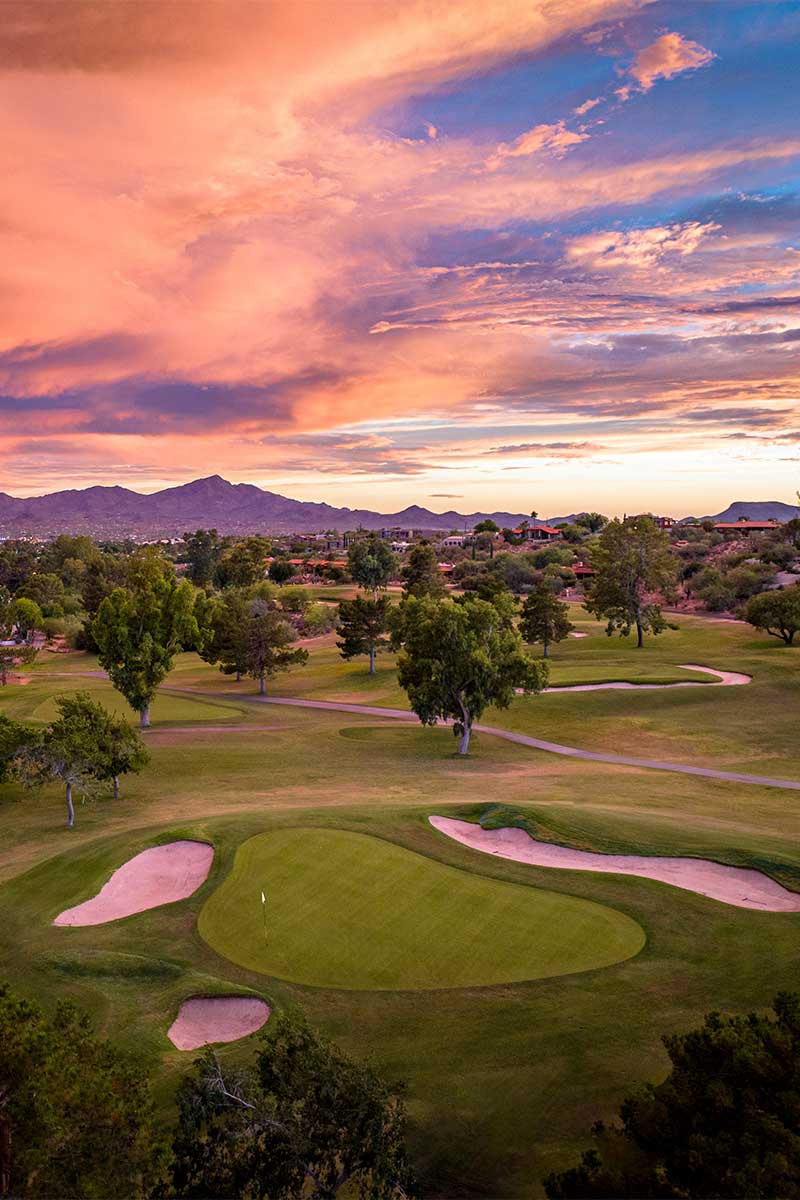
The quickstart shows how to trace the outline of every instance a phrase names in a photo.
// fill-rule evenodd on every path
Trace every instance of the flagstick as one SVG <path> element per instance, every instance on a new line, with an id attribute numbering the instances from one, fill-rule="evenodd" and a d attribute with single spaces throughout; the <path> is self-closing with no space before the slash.
<path id="1" fill-rule="evenodd" d="M 268 940 L 267 915 L 266 898 L 264 891 L 262 890 L 261 894 L 262 906 L 264 921 L 264 927 L 265 945 Z"/>

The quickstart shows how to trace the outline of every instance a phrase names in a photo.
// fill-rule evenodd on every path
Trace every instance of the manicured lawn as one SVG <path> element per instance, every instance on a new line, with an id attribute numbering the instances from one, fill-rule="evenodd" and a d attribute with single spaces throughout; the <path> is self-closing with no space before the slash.
<path id="1" fill-rule="evenodd" d="M 466 760 L 457 759 L 451 732 L 348 714 L 290 709 L 251 702 L 253 681 L 237 684 L 186 654 L 169 681 L 187 691 L 162 692 L 162 725 L 147 737 L 153 760 L 141 776 L 123 779 L 121 800 L 103 797 L 78 805 L 76 829 L 66 831 L 60 789 L 31 793 L 0 786 L 0 954 L 5 978 L 49 1006 L 65 995 L 85 1005 L 102 1031 L 148 1060 L 156 1070 L 166 1120 L 175 1081 L 193 1057 L 173 1049 L 165 1034 L 182 1000 L 191 994 L 253 990 L 277 1008 L 299 1010 L 352 1053 L 372 1056 L 386 1076 L 408 1080 L 411 1149 L 425 1197 L 538 1197 L 542 1174 L 575 1158 L 594 1119 L 610 1116 L 630 1086 L 662 1076 L 667 1066 L 660 1035 L 691 1026 L 710 1008 L 740 1012 L 768 1005 L 776 990 L 799 986 L 800 916 L 739 909 L 642 879 L 533 868 L 479 854 L 438 835 L 426 821 L 430 813 L 473 818 L 493 802 L 517 806 L 540 837 L 588 849 L 695 855 L 762 869 L 800 891 L 798 794 L 566 759 L 477 735 Z M 752 770 L 770 762 L 775 775 L 800 773 L 796 747 L 800 657 L 741 627 L 680 619 L 681 628 L 637 651 L 599 631 L 557 647 L 553 670 L 622 678 L 635 668 L 668 673 L 683 661 L 742 670 L 755 676 L 748 687 L 525 698 L 487 720 L 566 743 Z M 352 947 L 336 951 L 351 854 L 337 851 L 338 872 L 314 848 L 323 834 L 340 846 L 368 843 L 360 894 L 373 896 L 375 856 L 403 864 L 363 920 L 401 921 L 392 969 L 406 973 L 416 947 L 432 937 L 422 899 L 445 878 L 460 881 L 439 896 L 464 946 L 499 896 L 515 896 L 499 933 L 473 942 L 486 968 L 525 904 L 559 906 L 515 951 L 522 959 L 536 943 L 563 954 L 567 910 L 627 918 L 647 936 L 640 953 L 608 965 L 545 978 L 444 987 L 317 984 L 288 967 L 367 972 Z M 113 869 L 149 844 L 178 837 L 206 838 L 216 847 L 210 879 L 190 899 L 91 930 L 52 927 L 53 916 L 97 891 Z M 296 864 L 271 899 L 271 919 L 297 923 L 285 963 L 267 958 L 251 969 L 216 951 L 198 932 L 200 913 L 236 882 L 240 847 L 280 846 L 276 861 Z M 377 681 L 370 681 L 363 663 L 344 664 L 330 642 L 312 647 L 310 665 L 272 683 L 273 692 L 353 698 L 361 690 L 372 703 L 402 704 L 387 656 Z M 107 702 L 113 693 L 103 680 L 54 673 L 95 669 L 91 656 L 64 656 L 37 665 L 32 683 L 0 692 L 0 710 L 28 718 L 58 691 L 84 686 Z M 220 1050 L 226 1061 L 239 1062 L 255 1043 L 250 1039 Z M 298 911 L 309 902 L 317 915 L 305 930 Z M 251 884 L 260 920 L 260 865 Z M 353 920 L 360 896 L 351 893 L 347 909 Z M 463 967 L 455 953 L 447 969 Z"/>
<path id="2" fill-rule="evenodd" d="M 635 921 L 611 909 L 542 890 L 499 883 L 436 863 L 378 838 L 343 831 L 288 829 L 251 838 L 238 849 L 231 874 L 200 911 L 199 932 L 212 947 L 238 964 L 272 976 L 319 987 L 396 990 L 477 986 L 543 978 L 605 966 L 636 954 L 644 945 L 644 934 Z M 261 900 L 262 888 L 268 897 L 265 924 Z"/>

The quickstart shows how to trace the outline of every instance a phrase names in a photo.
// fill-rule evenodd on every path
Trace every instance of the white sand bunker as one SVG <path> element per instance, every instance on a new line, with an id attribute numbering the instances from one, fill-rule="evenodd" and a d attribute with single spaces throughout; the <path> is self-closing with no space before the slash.
<path id="1" fill-rule="evenodd" d="M 694 664 L 680 664 L 678 669 L 688 670 L 713 676 L 713 683 L 705 683 L 694 680 L 663 684 L 616 681 L 603 683 L 562 685 L 546 688 L 544 692 L 573 692 L 607 690 L 662 690 L 678 688 L 694 687 L 706 688 L 710 686 L 740 686 L 748 684 L 752 681 L 751 676 L 738 672 L 718 670 Z"/>
<path id="2" fill-rule="evenodd" d="M 589 635 L 587 633 L 579 631 L 571 631 L 568 636 L 575 639 L 580 639 L 585 638 Z"/>
<path id="3" fill-rule="evenodd" d="M 187 898 L 207 879 L 214 853 L 213 847 L 205 843 L 187 840 L 181 840 L 150 848 L 140 853 L 116 870 L 96 896 L 59 914 L 54 921 L 55 926 L 93 926 L 120 919 L 139 912 Z"/>
<path id="4" fill-rule="evenodd" d="M 193 1050 L 210 1043 L 229 1042 L 237 1040 L 255 1032 L 265 1024 L 270 1014 L 270 1008 L 265 1002 L 255 997 L 237 996 L 221 996 L 217 997 L 194 997 L 184 1001 L 175 1020 L 168 1031 L 168 1037 L 179 1050 Z"/>
<path id="5" fill-rule="evenodd" d="M 604 854 L 571 849 L 536 840 L 520 828 L 484 829 L 474 823 L 432 815 L 428 820 L 436 829 L 457 841 L 474 849 L 515 861 L 543 867 L 632 875 L 652 879 L 735 906 L 775 912 L 800 912 L 800 893 L 793 893 L 759 871 L 728 866 L 703 859 Z"/>

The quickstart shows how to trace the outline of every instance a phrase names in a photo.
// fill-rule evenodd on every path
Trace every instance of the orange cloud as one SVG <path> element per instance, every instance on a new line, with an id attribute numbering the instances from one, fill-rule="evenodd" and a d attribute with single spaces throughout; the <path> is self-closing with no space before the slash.
<path id="1" fill-rule="evenodd" d="M 628 72 L 638 84 L 642 91 L 648 91 L 658 79 L 670 79 L 677 75 L 706 65 L 714 59 L 715 55 L 697 42 L 685 38 L 678 32 L 667 32 L 639 52 L 630 67 Z"/>

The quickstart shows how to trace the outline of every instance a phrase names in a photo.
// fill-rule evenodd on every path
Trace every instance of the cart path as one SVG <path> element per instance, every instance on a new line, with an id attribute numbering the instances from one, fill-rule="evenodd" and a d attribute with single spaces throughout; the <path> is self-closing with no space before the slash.
<path id="1" fill-rule="evenodd" d="M 534 749 L 583 760 L 697 776 L 728 782 L 733 782 L 800 791 L 800 781 L 783 779 L 642 758 L 588 751 L 540 739 L 524 734 L 476 723 L 472 731 L 498 737 Z M 412 711 L 334 701 L 278 697 L 242 696 L 241 701 L 347 713 L 385 718 L 413 723 L 419 720 Z"/>

